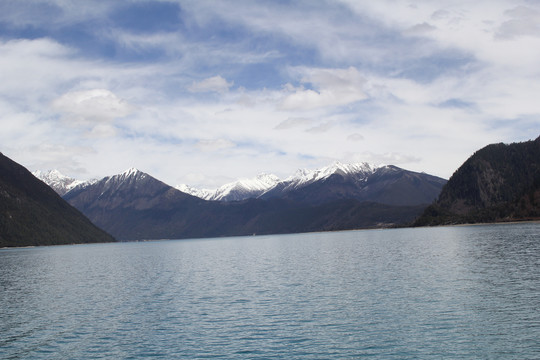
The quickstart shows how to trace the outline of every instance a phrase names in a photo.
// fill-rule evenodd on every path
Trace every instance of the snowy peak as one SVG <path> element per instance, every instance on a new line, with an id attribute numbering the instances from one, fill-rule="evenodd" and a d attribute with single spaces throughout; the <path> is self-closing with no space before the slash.
<path id="1" fill-rule="evenodd" d="M 260 191 L 265 190 L 275 185 L 280 180 L 277 176 L 270 174 L 260 174 L 254 178 L 248 179 L 240 179 L 235 182 L 224 185 L 219 189 L 243 189 L 247 191 Z"/>
<path id="2" fill-rule="evenodd" d="M 329 166 L 314 170 L 300 169 L 292 176 L 283 181 L 283 189 L 290 190 L 297 188 L 319 181 L 329 178 L 332 175 L 337 174 L 343 176 L 353 176 L 359 181 L 364 180 L 375 172 L 375 171 L 384 166 L 379 166 L 366 163 L 362 163 L 344 164 L 340 162 L 335 162 Z"/>
<path id="3" fill-rule="evenodd" d="M 63 174 L 59 171 L 55 169 L 51 170 L 45 171 L 38 170 L 31 173 L 36 177 L 41 180 L 52 188 L 56 192 L 61 196 L 77 186 L 86 183 L 85 181 L 78 180 Z"/>
<path id="4" fill-rule="evenodd" d="M 56 191 L 59 195 L 63 196 L 76 187 L 84 187 L 99 182 L 95 179 L 87 181 L 83 181 L 72 178 L 63 174 L 57 170 L 51 170 L 44 172 L 39 170 L 32 173 L 33 175 L 40 179 Z M 109 187 L 118 186 L 122 184 L 133 184 L 150 177 L 149 175 L 135 168 L 131 168 L 119 174 L 107 177 L 99 181 L 105 181 Z"/>
<path id="5" fill-rule="evenodd" d="M 63 174 L 59 171 L 55 169 L 51 170 L 45 171 L 38 170 L 31 173 L 36 177 L 40 179 L 46 179 L 51 180 L 53 179 L 58 180 L 71 179 L 71 178 Z"/>
<path id="6" fill-rule="evenodd" d="M 285 180 L 312 181 L 316 181 L 325 179 L 334 174 L 344 175 L 363 174 L 370 174 L 374 172 L 374 171 L 381 166 L 378 166 L 366 163 L 350 164 L 344 164 L 340 162 L 335 162 L 329 166 L 314 170 L 308 170 L 304 169 L 298 170 L 296 174 Z"/>
<path id="7" fill-rule="evenodd" d="M 114 182 L 133 181 L 139 181 L 144 179 L 149 176 L 149 175 L 135 168 L 130 168 L 125 171 L 117 175 L 116 175 L 109 177 L 109 180 Z"/>
<path id="8" fill-rule="evenodd" d="M 279 182 L 279 178 L 277 176 L 270 174 L 260 174 L 254 178 L 248 179 L 241 179 L 218 188 L 209 200 L 226 201 L 238 201 L 257 197 L 264 192 L 274 186 Z"/>
<path id="9" fill-rule="evenodd" d="M 316 180 L 321 180 L 326 178 L 334 174 L 345 175 L 370 175 L 381 166 L 374 165 L 367 163 L 362 163 L 344 164 L 340 162 L 336 162 L 331 165 L 314 171 L 316 175 Z"/>
<path id="10" fill-rule="evenodd" d="M 137 191 L 142 188 L 158 186 L 159 187 L 167 185 L 147 174 L 135 168 L 131 168 L 119 174 L 103 178 L 103 179 L 99 181 L 102 185 L 104 193 L 114 193 L 120 191 Z"/>
<path id="11" fill-rule="evenodd" d="M 266 174 L 262 173 L 253 178 L 244 178 L 224 185 L 215 190 L 203 189 L 196 189 L 184 184 L 176 187 L 178 190 L 206 200 L 217 201 L 239 201 L 251 198 L 255 198 L 274 186 L 280 181 L 278 177 L 272 174 Z"/>
<path id="12" fill-rule="evenodd" d="M 215 190 L 201 189 L 197 189 L 185 184 L 182 184 L 175 187 L 178 190 L 184 193 L 203 199 L 208 200 L 214 194 Z"/>
<path id="13" fill-rule="evenodd" d="M 125 176 L 127 177 L 132 176 L 136 176 L 142 172 L 137 169 L 132 167 L 123 172 L 124 173 L 118 174 L 121 176 Z"/>

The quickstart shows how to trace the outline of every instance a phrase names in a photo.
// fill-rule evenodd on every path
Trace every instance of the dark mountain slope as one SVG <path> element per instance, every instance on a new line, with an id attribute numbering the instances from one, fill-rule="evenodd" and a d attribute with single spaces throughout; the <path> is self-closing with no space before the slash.
<path id="1" fill-rule="evenodd" d="M 447 180 L 430 175 L 409 171 L 393 166 L 385 166 L 376 169 L 373 173 L 335 173 L 326 178 L 304 185 L 292 187 L 285 183 L 280 184 L 260 197 L 263 199 L 278 198 L 318 205 L 329 202 L 351 199 L 396 206 L 415 206 L 423 204 L 429 204 L 435 200 Z"/>
<path id="2" fill-rule="evenodd" d="M 0 247 L 13 246 L 29 246 L 80 243 L 103 242 L 115 241 L 112 237 L 95 226 L 77 210 L 65 201 L 48 186 L 36 178 L 25 168 L 0 153 Z"/>
<path id="3" fill-rule="evenodd" d="M 422 217 L 416 221 L 416 225 L 428 225 L 504 221 L 540 218 L 540 137 L 533 141 L 510 144 L 497 144 L 489 145 L 473 154 L 453 175 L 443 189 L 437 201 L 426 209 Z"/>
<path id="4" fill-rule="evenodd" d="M 312 205 L 304 204 L 278 199 L 266 200 L 266 203 L 274 203 L 274 210 L 259 213 L 248 225 L 245 233 L 270 234 L 327 231 L 390 227 L 409 223 L 424 210 L 425 205 L 417 206 L 393 206 L 369 202 L 363 202 L 352 199 L 339 200 L 322 204 Z"/>
<path id="5" fill-rule="evenodd" d="M 174 220 L 175 226 L 182 228 L 189 225 L 187 221 L 192 211 L 196 212 L 197 207 L 205 203 L 205 201 L 177 190 L 143 172 L 131 169 L 121 174 L 105 178 L 95 183 L 76 187 L 64 195 L 64 199 L 81 211 L 96 224 L 122 240 L 166 238 L 175 233 L 171 224 Z"/>

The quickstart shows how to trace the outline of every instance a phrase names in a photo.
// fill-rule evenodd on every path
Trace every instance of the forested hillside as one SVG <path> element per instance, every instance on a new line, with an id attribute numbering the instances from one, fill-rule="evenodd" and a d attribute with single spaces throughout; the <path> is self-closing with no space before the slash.
<path id="1" fill-rule="evenodd" d="M 540 137 L 535 140 L 507 145 L 502 143 L 489 145 L 473 154 L 453 175 L 443 189 L 437 201 L 426 209 L 423 215 L 414 224 L 419 226 L 429 225 L 523 220 L 540 218 Z"/>

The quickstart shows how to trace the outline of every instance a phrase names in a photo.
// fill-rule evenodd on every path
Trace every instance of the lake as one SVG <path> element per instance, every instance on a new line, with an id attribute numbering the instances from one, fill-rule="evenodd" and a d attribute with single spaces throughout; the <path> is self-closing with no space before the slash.
<path id="1" fill-rule="evenodd" d="M 540 223 L 381 230 L 190 240 L 180 240 L 7 249 L 0 249 L 0 359 L 137 359 L 141 358 L 186 359 L 330 359 L 357 358 L 390 359 L 540 359 Z"/>

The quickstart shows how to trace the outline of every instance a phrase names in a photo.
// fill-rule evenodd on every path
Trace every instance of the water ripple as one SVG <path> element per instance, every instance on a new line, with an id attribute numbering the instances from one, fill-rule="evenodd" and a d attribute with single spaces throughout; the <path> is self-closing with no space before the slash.
<path id="1" fill-rule="evenodd" d="M 519 224 L 511 225 L 387 230 L 203 240 L 71 246 L 0 250 L 0 358 L 11 359 L 97 359 L 182 358 L 205 359 L 335 359 L 364 357 L 378 359 L 431 358 L 474 359 L 479 358 L 502 359 L 540 358 L 540 224 Z"/>

